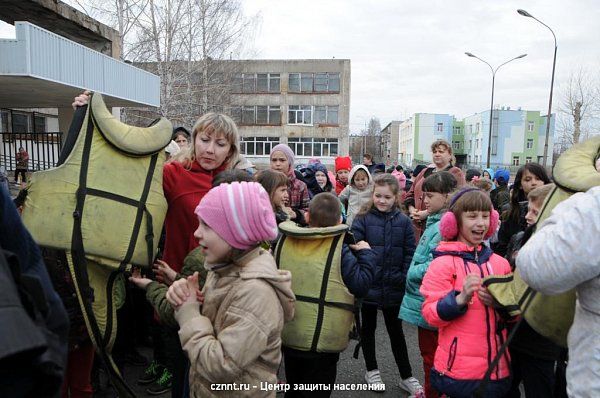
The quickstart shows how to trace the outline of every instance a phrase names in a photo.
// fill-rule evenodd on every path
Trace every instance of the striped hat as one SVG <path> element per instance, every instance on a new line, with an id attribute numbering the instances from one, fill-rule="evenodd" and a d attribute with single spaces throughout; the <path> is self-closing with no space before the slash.
<path id="1" fill-rule="evenodd" d="M 263 241 L 272 240 L 277 237 L 277 226 L 269 195 L 259 183 L 253 182 L 234 182 L 230 184 L 223 184 L 210 190 L 204 197 L 196 208 L 195 214 L 231 246 L 238 249 L 245 250 L 257 245 Z"/>

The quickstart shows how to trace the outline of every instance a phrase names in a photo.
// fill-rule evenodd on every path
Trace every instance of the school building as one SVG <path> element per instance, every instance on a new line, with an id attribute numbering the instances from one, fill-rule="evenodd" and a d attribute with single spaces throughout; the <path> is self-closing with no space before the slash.
<path id="1" fill-rule="evenodd" d="M 389 146 L 388 153 L 392 161 L 407 164 L 428 163 L 432 161 L 430 144 L 438 139 L 444 139 L 451 143 L 459 165 L 482 167 L 487 164 L 488 154 L 490 111 L 486 110 L 458 120 L 453 115 L 445 114 L 416 113 L 404 121 L 398 123 L 397 134 L 397 147 Z M 519 108 L 515 110 L 508 107 L 493 109 L 490 166 L 518 166 L 531 162 L 542 162 L 543 157 L 547 117 L 539 111 L 530 111 Z M 555 116 L 552 114 L 548 147 L 548 164 L 552 164 Z M 395 140 L 389 140 L 391 144 Z"/>

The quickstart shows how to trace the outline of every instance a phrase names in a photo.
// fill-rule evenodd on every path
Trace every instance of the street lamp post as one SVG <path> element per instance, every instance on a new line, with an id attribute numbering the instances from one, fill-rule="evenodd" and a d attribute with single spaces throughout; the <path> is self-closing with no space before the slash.
<path id="1" fill-rule="evenodd" d="M 477 59 L 488 65 L 488 66 L 492 72 L 492 79 L 491 100 L 490 111 L 489 130 L 488 137 L 487 158 L 486 167 L 490 169 L 491 153 L 492 130 L 493 114 L 494 89 L 495 87 L 495 74 L 502 66 L 507 64 L 517 59 L 524 58 L 528 54 L 523 54 L 513 58 L 501 64 L 497 67 L 495 69 L 486 61 L 469 52 L 465 52 L 466 55 Z"/>
<path id="2" fill-rule="evenodd" d="M 557 42 L 556 37 L 552 29 L 547 25 L 526 11 L 522 9 L 518 9 L 517 12 L 522 16 L 531 18 L 535 20 L 544 26 L 549 29 L 553 36 L 554 40 L 554 51 L 551 82 L 549 101 L 547 117 L 545 141 L 543 159 L 543 166 L 546 167 L 547 163 L 547 159 L 550 127 L 551 119 L 552 100 L 553 96 L 553 89 L 555 73 L 556 60 L 557 50 Z"/>

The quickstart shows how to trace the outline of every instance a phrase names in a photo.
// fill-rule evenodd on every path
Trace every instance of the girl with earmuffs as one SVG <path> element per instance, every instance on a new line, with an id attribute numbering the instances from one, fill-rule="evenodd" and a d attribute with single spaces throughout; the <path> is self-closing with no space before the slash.
<path id="1" fill-rule="evenodd" d="M 432 326 L 438 328 L 438 343 L 430 376 L 432 387 L 440 393 L 452 398 L 471 397 L 477 389 L 487 370 L 506 338 L 505 320 L 493 306 L 493 300 L 481 280 L 490 275 L 504 275 L 512 272 L 508 261 L 494 253 L 482 243 L 494 233 L 498 224 L 498 213 L 494 210 L 489 195 L 476 188 L 468 188 L 460 191 L 452 198 L 449 208 L 440 221 L 440 231 L 443 239 L 437 247 L 420 289 L 425 299 L 422 309 L 424 319 Z M 487 383 L 483 397 L 503 397 L 510 387 L 509 356 L 506 352 L 491 375 L 491 380 Z"/>

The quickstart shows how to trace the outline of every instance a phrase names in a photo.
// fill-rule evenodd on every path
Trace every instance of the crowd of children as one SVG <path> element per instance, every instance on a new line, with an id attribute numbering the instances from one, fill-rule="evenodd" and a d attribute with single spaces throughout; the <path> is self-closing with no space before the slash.
<path id="1" fill-rule="evenodd" d="M 233 382 L 250 386 L 277 385 L 282 362 L 287 383 L 333 385 L 341 352 L 347 348 L 354 326 L 358 327 L 365 364 L 364 381 L 378 392 L 386 389 L 376 356 L 375 330 L 381 310 L 403 390 L 415 397 L 471 397 L 478 391 L 486 397 L 517 397 L 522 382 L 527 397 L 555 395 L 555 367 L 561 350 L 523 322 L 506 352 L 501 351 L 515 319 L 493 299 L 483 279 L 513 272 L 516 255 L 531 236 L 545 196 L 554 188 L 544 168 L 531 163 L 519 168 L 510 190 L 508 170 L 468 170 L 466 176 L 454 165 L 451 145 L 440 139 L 431 145 L 434 162 L 411 175 L 398 166 L 386 173 L 365 154 L 365 164 L 352 165 L 350 157 L 335 158 L 335 181 L 326 166 L 315 160 L 299 173 L 294 167 L 295 155 L 285 143 L 271 148 L 270 167 L 251 176 L 246 171 L 232 170 L 231 157 L 237 150 L 214 149 L 223 145 L 237 146 L 237 131 L 226 115 L 201 118 L 191 136 L 191 151 L 183 146 L 190 136 L 178 131 L 174 136 L 184 151 L 165 167 L 165 193 L 170 203 L 166 226 L 167 240 L 164 256 L 156 260 L 153 279 L 135 269 L 129 281 L 144 290 L 158 320 L 173 334 L 178 330 L 177 349 L 186 354 L 178 364 L 159 364 L 178 384 L 171 395 L 178 398 L 221 396 L 214 386 Z M 413 375 L 402 323 L 416 325 L 424 375 L 423 386 Z M 328 397 L 332 388 L 315 391 L 286 391 L 286 397 Z M 274 396 L 274 389 L 253 388 L 234 392 L 236 396 Z M 91 345 L 87 339 L 74 341 L 80 350 Z M 161 372 L 153 361 L 151 381 Z M 222 160 L 200 157 L 201 149 Z M 88 386 L 80 396 L 89 396 Z"/>

